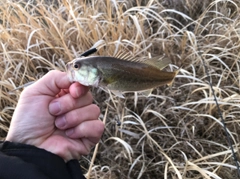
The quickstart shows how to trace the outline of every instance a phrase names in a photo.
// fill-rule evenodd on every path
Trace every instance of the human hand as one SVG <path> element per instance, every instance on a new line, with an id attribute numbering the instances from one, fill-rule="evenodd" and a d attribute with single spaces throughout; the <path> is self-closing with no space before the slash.
<path id="1" fill-rule="evenodd" d="M 88 92 L 88 88 L 78 83 L 71 84 L 66 73 L 54 70 L 50 72 L 33 84 L 25 89 L 24 90 L 21 95 L 14 113 L 6 140 L 16 142 L 32 145 L 44 149 L 62 157 L 66 161 L 73 159 L 79 159 L 81 155 L 89 154 L 90 150 L 100 139 L 104 129 L 104 125 L 98 118 L 100 111 L 98 107 L 92 103 L 92 95 Z"/>

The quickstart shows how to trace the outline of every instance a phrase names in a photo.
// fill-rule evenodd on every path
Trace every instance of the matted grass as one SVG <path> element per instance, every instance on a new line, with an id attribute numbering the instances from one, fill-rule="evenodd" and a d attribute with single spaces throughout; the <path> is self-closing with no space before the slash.
<path id="1" fill-rule="evenodd" d="M 92 89 L 95 101 L 100 106 L 102 113 L 99 119 L 104 120 L 106 127 L 102 140 L 89 156 L 84 156 L 80 161 L 87 178 L 162 178 L 181 179 L 219 178 L 230 179 L 237 178 L 236 168 L 216 106 L 202 61 L 201 54 L 208 67 L 211 80 L 237 155 L 239 155 L 240 111 L 240 80 L 239 76 L 240 28 L 240 4 L 238 0 L 227 1 L 223 0 L 158 0 L 123 0 L 119 1 L 113 0 L 71 0 L 54 1 L 46 0 L 9 0 L 0 2 L 0 128 L 0 136 L 3 140 L 6 135 L 13 111 L 17 103 L 21 90 L 11 91 L 17 87 L 38 79 L 50 70 L 55 69 L 64 71 L 66 63 L 72 60 L 101 40 L 106 42 L 99 47 L 98 55 L 114 55 L 121 51 L 130 52 L 138 58 L 161 55 L 171 59 L 172 63 L 166 70 L 172 71 L 183 65 L 171 88 L 164 86 L 154 90 L 152 95 L 147 98 L 138 94 L 128 93 L 125 99 L 118 98 L 100 89 Z M 122 123 L 119 128 L 115 121 L 119 119 Z"/>

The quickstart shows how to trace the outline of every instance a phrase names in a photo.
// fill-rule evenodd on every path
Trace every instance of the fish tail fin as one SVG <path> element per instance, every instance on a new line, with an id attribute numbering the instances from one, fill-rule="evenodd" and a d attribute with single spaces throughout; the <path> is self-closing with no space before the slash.
<path id="1" fill-rule="evenodd" d="M 173 72 L 174 74 L 174 76 L 170 83 L 166 84 L 171 88 L 175 78 L 181 69 L 183 67 L 181 66 L 180 65 L 179 69 Z"/>

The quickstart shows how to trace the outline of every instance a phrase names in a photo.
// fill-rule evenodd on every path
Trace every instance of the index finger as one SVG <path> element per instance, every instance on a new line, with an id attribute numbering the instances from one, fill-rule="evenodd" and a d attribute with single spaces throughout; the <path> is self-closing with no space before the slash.
<path id="1" fill-rule="evenodd" d="M 58 70 L 53 70 L 47 73 L 47 74 L 30 86 L 26 89 L 29 89 L 29 93 L 30 92 L 35 95 L 46 95 L 54 97 L 62 90 L 60 89 L 66 89 L 70 87 L 71 83 L 68 77 L 66 72 L 56 71 Z"/>

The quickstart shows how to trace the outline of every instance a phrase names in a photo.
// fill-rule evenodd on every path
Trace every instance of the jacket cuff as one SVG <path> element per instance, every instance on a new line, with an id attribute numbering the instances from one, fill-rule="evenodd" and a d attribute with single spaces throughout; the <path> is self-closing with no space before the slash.
<path id="1" fill-rule="evenodd" d="M 25 162 L 30 163 L 36 166 L 42 173 L 51 178 L 70 178 L 74 179 L 77 178 L 84 179 L 84 177 L 82 174 L 80 166 L 78 161 L 76 160 L 70 160 L 69 162 L 65 163 L 65 161 L 60 157 L 59 156 L 47 151 L 46 150 L 35 147 L 35 146 L 18 143 L 6 141 L 4 142 L 0 142 L 0 152 L 1 152 L 8 156 L 12 156 L 17 157 L 24 161 Z"/>

